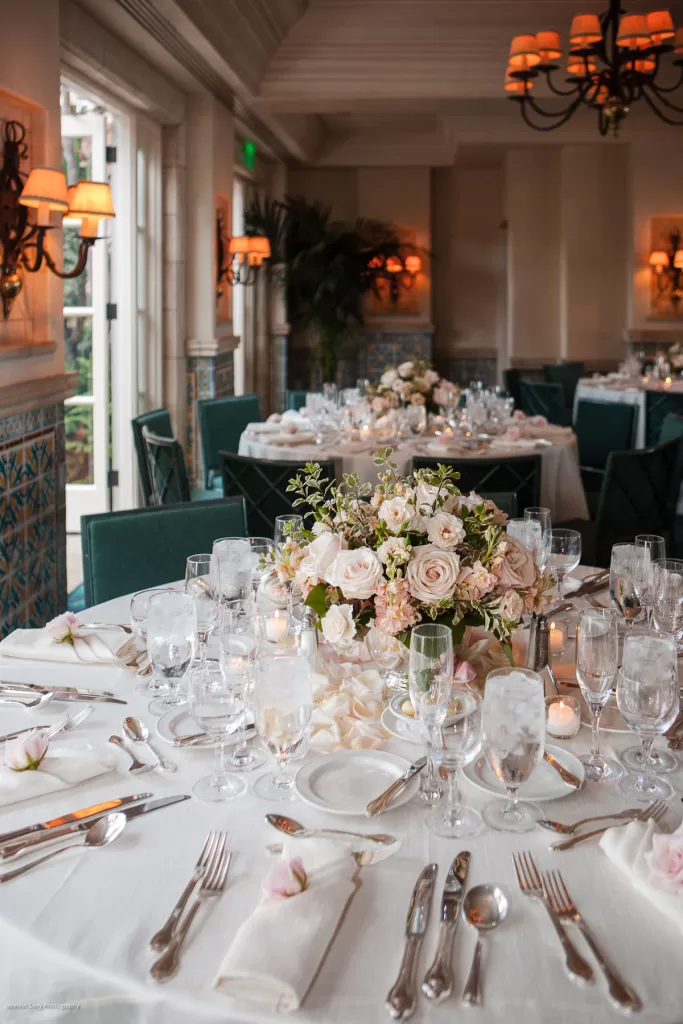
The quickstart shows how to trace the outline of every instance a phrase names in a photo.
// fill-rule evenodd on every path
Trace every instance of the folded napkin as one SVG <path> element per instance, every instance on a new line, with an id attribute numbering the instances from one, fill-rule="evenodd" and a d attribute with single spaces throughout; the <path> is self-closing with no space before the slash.
<path id="1" fill-rule="evenodd" d="M 281 426 L 280 422 L 270 422 L 258 422 L 248 423 L 246 427 L 246 433 L 253 435 L 278 435 L 281 430 Z"/>
<path id="2" fill-rule="evenodd" d="M 491 448 L 502 449 L 521 449 L 519 450 L 534 449 L 538 446 L 536 439 L 528 438 L 519 438 L 509 439 L 504 436 L 500 436 L 493 439 L 491 443 Z"/>
<path id="3" fill-rule="evenodd" d="M 634 821 L 625 826 L 608 829 L 600 840 L 600 846 L 609 858 L 627 877 L 633 886 L 658 910 L 665 915 L 683 931 L 683 880 L 680 867 L 683 850 L 683 832 L 681 827 L 671 835 L 657 834 L 655 821 L 645 822 Z"/>
<path id="4" fill-rule="evenodd" d="M 316 436 L 311 432 L 300 431 L 294 434 L 279 434 L 276 436 L 268 437 L 268 443 L 274 445 L 286 447 L 287 446 L 294 446 L 315 444 Z"/>
<path id="5" fill-rule="evenodd" d="M 47 629 L 18 629 L 11 633 L 0 642 L 0 655 L 22 659 L 61 662 L 74 665 L 83 664 L 118 664 L 117 652 L 129 638 L 123 632 L 112 630 L 99 633 L 93 630 L 74 639 L 74 644 L 57 642 Z"/>
<path id="6" fill-rule="evenodd" d="M 90 746 L 86 745 L 77 749 L 54 749 L 51 745 L 47 754 L 37 769 L 17 772 L 0 762 L 0 807 L 48 795 L 53 792 L 70 788 L 92 778 L 113 770 L 115 766 L 115 759 L 95 752 Z"/>
<path id="7" fill-rule="evenodd" d="M 346 906 L 357 888 L 353 877 L 356 866 L 348 849 L 328 841 L 313 839 L 285 839 L 282 860 L 301 858 L 307 877 L 307 889 L 273 903 L 263 898 L 251 916 L 240 927 L 220 968 L 214 984 L 219 991 L 264 1010 L 290 1012 L 300 1007 L 336 933 Z"/>

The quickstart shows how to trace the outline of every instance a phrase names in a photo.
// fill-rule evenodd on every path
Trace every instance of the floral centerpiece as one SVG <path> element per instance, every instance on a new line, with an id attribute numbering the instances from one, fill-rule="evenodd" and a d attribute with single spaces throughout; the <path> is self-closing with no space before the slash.
<path id="1" fill-rule="evenodd" d="M 325 639 L 341 651 L 363 639 L 371 625 L 409 645 L 412 627 L 427 620 L 450 625 L 455 646 L 471 643 L 469 627 L 481 627 L 501 643 L 512 663 L 511 637 L 523 613 L 542 610 L 553 579 L 538 572 L 531 554 L 520 542 L 505 533 L 506 514 L 473 492 L 462 496 L 456 484 L 458 473 L 448 466 L 417 470 L 405 479 L 398 474 L 389 449 L 380 449 L 374 456 L 379 485 L 360 484 L 357 474 L 344 474 L 342 485 L 322 479 L 320 466 L 311 462 L 289 483 L 288 490 L 297 493 L 294 506 L 308 505 L 311 524 L 290 535 L 275 559 L 279 580 L 290 580 L 319 616 L 319 624 Z"/>
<path id="2" fill-rule="evenodd" d="M 374 412 L 380 415 L 387 413 L 390 409 L 411 405 L 426 405 L 428 412 L 438 412 L 438 407 L 450 404 L 457 398 L 460 389 L 454 384 L 442 378 L 435 370 L 418 360 L 402 362 L 397 368 L 388 368 L 377 383 L 372 389 L 372 407 Z"/>

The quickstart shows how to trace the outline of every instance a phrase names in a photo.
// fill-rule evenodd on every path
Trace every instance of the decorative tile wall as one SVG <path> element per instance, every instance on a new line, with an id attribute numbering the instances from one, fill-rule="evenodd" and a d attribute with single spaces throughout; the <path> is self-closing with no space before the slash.
<path id="1" fill-rule="evenodd" d="M 66 608 L 65 458 L 63 407 L 61 403 L 0 420 L 0 638 L 16 628 L 40 626 Z"/>
<path id="2" fill-rule="evenodd" d="M 450 380 L 463 386 L 468 386 L 470 382 L 480 380 L 488 387 L 494 387 L 497 383 L 497 358 L 490 356 L 451 356 L 442 361 L 445 365 L 438 363 L 436 367 L 443 376 Z"/>
<path id="3" fill-rule="evenodd" d="M 387 366 L 393 366 L 410 359 L 418 359 L 426 363 L 432 363 L 432 334 L 427 332 L 405 333 L 401 332 L 365 331 L 359 334 L 357 356 L 357 376 L 375 380 L 386 370 Z"/>
<path id="4" fill-rule="evenodd" d="M 187 357 L 187 429 L 186 462 L 191 485 L 199 488 L 203 487 L 203 472 L 197 416 L 197 403 L 201 400 L 228 396 L 234 394 L 234 366 L 233 351 L 228 351 L 215 356 Z"/>

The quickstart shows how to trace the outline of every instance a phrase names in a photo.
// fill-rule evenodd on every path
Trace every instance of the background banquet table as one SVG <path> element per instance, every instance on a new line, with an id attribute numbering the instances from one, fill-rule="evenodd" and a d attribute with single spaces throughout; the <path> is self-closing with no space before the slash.
<path id="1" fill-rule="evenodd" d="M 579 471 L 576 438 L 570 429 L 549 427 L 544 429 L 544 436 L 553 442 L 550 447 L 532 448 L 525 443 L 511 442 L 505 445 L 500 440 L 493 446 L 482 451 L 473 452 L 456 446 L 438 445 L 422 440 L 402 440 L 395 446 L 393 457 L 400 475 L 409 474 L 413 455 L 444 459 L 489 458 L 501 459 L 537 453 L 542 455 L 541 490 L 541 505 L 550 508 L 553 521 L 563 522 L 573 519 L 589 520 L 585 494 Z M 238 454 L 255 458 L 303 463 L 308 460 L 334 460 L 337 479 L 344 473 L 357 472 L 362 482 L 377 482 L 377 468 L 373 462 L 373 451 L 382 446 L 382 442 L 336 442 L 332 444 L 295 444 L 291 445 L 273 444 L 244 432 L 241 437 Z"/>
<path id="2" fill-rule="evenodd" d="M 575 412 L 578 401 L 582 400 L 628 404 L 636 406 L 638 410 L 638 418 L 635 441 L 635 447 L 639 449 L 646 447 L 647 422 L 646 417 L 646 392 L 653 392 L 664 394 L 683 394 L 683 383 L 675 381 L 668 385 L 656 380 L 647 381 L 619 378 L 595 377 L 593 378 L 583 378 L 578 382 L 575 394 Z"/>
<path id="3" fill-rule="evenodd" d="M 249 794 L 233 804 L 203 804 L 194 799 L 132 821 L 119 841 L 103 851 L 69 853 L 0 888 L 0 1019 L 10 1023 L 46 1019 L 93 1024 L 183 1024 L 206 1021 L 272 1024 L 278 1015 L 237 1006 L 211 988 L 216 972 L 238 927 L 258 902 L 261 883 L 273 861 L 265 847 L 279 838 L 264 820 L 265 813 L 278 808 L 253 796 Z M 476 1017 L 484 1024 L 504 1019 L 512 1024 L 603 1024 L 623 1019 L 608 1003 L 601 977 L 589 988 L 577 988 L 565 975 L 557 942 L 541 907 L 519 895 L 512 868 L 511 851 L 530 849 L 541 868 L 561 867 L 568 886 L 604 948 L 644 1001 L 641 1021 L 668 1024 L 680 1020 L 683 980 L 680 968 L 683 934 L 646 903 L 592 841 L 562 855 L 547 852 L 552 835 L 539 829 L 522 837 L 488 831 L 462 842 L 437 838 L 423 826 L 424 808 L 416 799 L 381 817 L 381 830 L 400 836 L 404 844 L 393 857 L 364 870 L 361 894 L 354 900 L 298 1018 L 308 1024 L 375 1024 L 390 1020 L 382 1005 L 399 967 L 408 899 L 420 869 L 432 859 L 440 864 L 431 921 L 420 964 L 423 973 L 436 946 L 439 898 L 449 863 L 463 847 L 473 851 L 468 883 L 493 882 L 504 886 L 512 902 L 509 918 L 486 945 L 484 965 L 485 1004 Z M 233 859 L 225 895 L 197 919 L 178 975 L 163 988 L 148 982 L 150 936 L 163 921 L 188 878 L 208 828 L 226 828 Z M 167 749 L 180 768 L 176 774 L 149 773 L 137 780 L 121 770 L 70 791 L 6 808 L 0 819 L 3 832 L 113 796 L 145 791 L 161 795 L 191 791 L 192 784 L 210 768 L 210 751 Z M 128 712 L 150 722 L 146 697 L 135 692 L 135 674 L 113 667 L 67 669 L 56 664 L 18 663 L 6 658 L 0 662 L 2 679 L 58 683 L 111 689 L 129 701 L 129 707 L 101 704 L 73 740 L 103 747 Z M 548 816 L 568 820 L 625 805 L 615 788 L 589 785 L 579 793 L 543 805 Z M 435 1008 L 421 998 L 414 1021 L 446 1022 L 457 1012 L 474 944 L 474 935 L 462 921 L 455 946 L 456 997 Z M 367 820 L 323 815 L 298 799 L 283 809 L 306 824 L 367 829 Z M 124 597 L 83 613 L 89 621 L 123 621 L 129 605 Z M 631 734 L 604 733 L 604 750 L 612 754 L 633 741 Z M 29 711 L 5 709 L 2 728 L 18 727 L 31 719 Z M 391 739 L 386 748 L 413 760 L 421 751 L 417 745 Z M 585 727 L 568 746 L 578 752 L 589 747 L 590 732 Z M 465 798 L 477 807 L 490 798 L 464 783 Z M 667 821 L 675 827 L 681 818 L 678 799 L 672 801 Z M 9 1007 L 21 1004 L 61 1006 L 49 1011 Z M 558 667 L 561 673 L 571 665 L 571 650 Z M 683 786 L 681 771 L 670 777 L 679 791 Z"/>

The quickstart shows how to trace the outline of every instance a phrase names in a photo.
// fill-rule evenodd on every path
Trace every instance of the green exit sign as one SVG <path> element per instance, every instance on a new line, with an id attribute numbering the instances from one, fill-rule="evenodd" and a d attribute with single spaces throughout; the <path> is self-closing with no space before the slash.
<path id="1" fill-rule="evenodd" d="M 245 141 L 243 144 L 243 162 L 245 167 L 250 170 L 253 170 L 255 166 L 256 154 L 256 144 L 252 141 Z"/>

